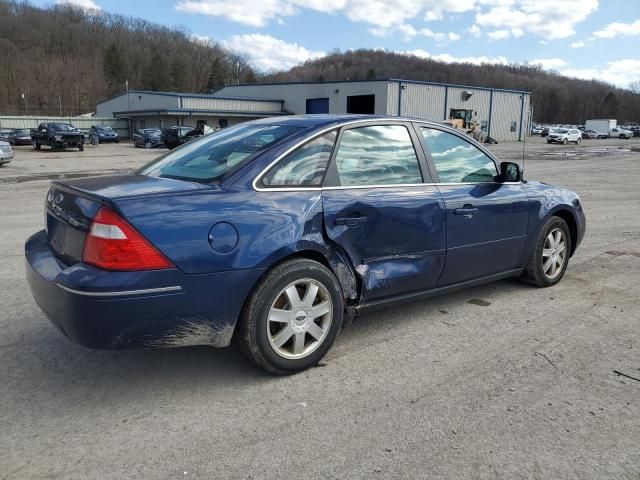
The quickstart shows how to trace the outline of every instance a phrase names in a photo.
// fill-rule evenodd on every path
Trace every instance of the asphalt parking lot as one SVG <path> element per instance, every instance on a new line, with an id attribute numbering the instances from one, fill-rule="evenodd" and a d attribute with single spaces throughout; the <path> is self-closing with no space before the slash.
<path id="1" fill-rule="evenodd" d="M 44 195 L 50 178 L 135 169 L 164 151 L 136 149 L 129 144 L 88 146 L 84 153 L 37 151 L 17 146 L 16 160 L 0 169 L 0 301 L 0 386 L 0 479 L 66 478 L 335 478 L 640 479 L 640 305 L 640 140 L 590 140 L 578 146 L 548 145 L 536 137 L 526 144 L 526 177 L 571 187 L 580 194 L 587 213 L 587 233 L 562 282 L 551 289 L 537 289 L 512 279 L 425 301 L 396 307 L 360 317 L 343 332 L 320 367 L 285 379 L 273 377 L 254 368 L 234 349 L 193 348 L 131 351 L 92 351 L 71 343 L 50 324 L 30 296 L 24 275 L 23 242 L 29 235 L 42 228 Z M 502 160 L 521 160 L 521 142 L 490 146 Z"/>

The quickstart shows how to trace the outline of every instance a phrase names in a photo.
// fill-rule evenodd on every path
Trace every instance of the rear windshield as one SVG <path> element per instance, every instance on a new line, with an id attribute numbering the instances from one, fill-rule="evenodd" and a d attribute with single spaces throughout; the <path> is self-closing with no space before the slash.
<path id="1" fill-rule="evenodd" d="M 144 129 L 143 132 L 150 135 L 160 135 L 161 133 L 162 132 L 158 129 Z"/>
<path id="2" fill-rule="evenodd" d="M 30 130 L 28 129 L 19 129 L 15 131 L 16 136 L 17 135 L 28 135 L 30 134 Z"/>
<path id="3" fill-rule="evenodd" d="M 191 142 L 162 156 L 140 169 L 138 173 L 145 175 L 201 182 L 209 182 L 221 179 L 235 168 L 245 163 L 252 157 L 302 129 L 298 127 L 275 125 L 248 125 L 244 124 L 225 129 Z"/>
<path id="4" fill-rule="evenodd" d="M 557 132 L 556 133 L 564 134 L 568 133 L 568 130 L 564 129 L 559 129 L 555 131 Z"/>

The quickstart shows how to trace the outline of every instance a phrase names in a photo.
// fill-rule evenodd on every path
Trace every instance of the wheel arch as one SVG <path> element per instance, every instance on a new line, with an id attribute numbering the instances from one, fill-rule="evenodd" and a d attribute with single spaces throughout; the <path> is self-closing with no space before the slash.
<path id="1" fill-rule="evenodd" d="M 578 231 L 577 221 L 573 213 L 568 208 L 559 207 L 550 213 L 549 218 L 555 216 L 560 218 L 565 221 L 565 222 L 569 228 L 569 232 L 571 237 L 571 247 L 570 256 L 574 256 L 573 255 L 577 247 Z"/>
<path id="2" fill-rule="evenodd" d="M 345 305 L 352 303 L 359 298 L 359 285 L 355 271 L 348 257 L 337 249 L 326 245 L 320 245 L 315 243 L 305 242 L 293 248 L 283 251 L 273 259 L 260 278 L 256 283 L 256 285 L 274 268 L 287 261 L 298 258 L 304 258 L 318 262 L 330 270 L 336 277 L 342 289 Z"/>

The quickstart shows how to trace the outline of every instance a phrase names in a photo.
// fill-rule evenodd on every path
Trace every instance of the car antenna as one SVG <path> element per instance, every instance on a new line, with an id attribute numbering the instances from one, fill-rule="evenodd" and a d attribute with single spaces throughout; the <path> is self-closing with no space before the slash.
<path id="1" fill-rule="evenodd" d="M 527 128 L 525 129 L 525 133 L 522 146 L 522 180 L 524 180 L 525 170 L 525 153 L 526 139 L 528 134 L 530 130 L 531 110 L 529 109 L 526 122 L 527 122 Z"/>

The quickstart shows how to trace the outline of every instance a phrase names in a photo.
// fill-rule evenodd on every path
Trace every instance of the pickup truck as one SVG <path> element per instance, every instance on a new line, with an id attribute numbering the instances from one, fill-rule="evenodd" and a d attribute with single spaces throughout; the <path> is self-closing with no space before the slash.
<path id="1" fill-rule="evenodd" d="M 78 148 L 80 152 L 84 150 L 84 135 L 70 124 L 64 123 L 41 123 L 37 129 L 31 129 L 31 137 L 34 150 L 40 150 L 42 145 L 47 145 L 52 149 Z"/>

